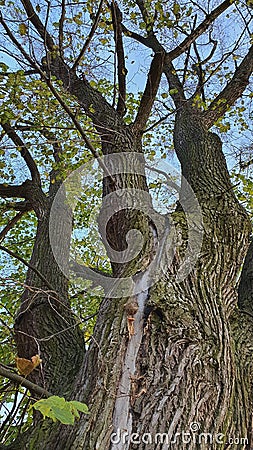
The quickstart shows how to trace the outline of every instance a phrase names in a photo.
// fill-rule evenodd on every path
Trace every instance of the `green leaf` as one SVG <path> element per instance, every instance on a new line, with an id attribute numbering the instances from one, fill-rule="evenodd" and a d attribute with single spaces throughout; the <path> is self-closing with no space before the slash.
<path id="1" fill-rule="evenodd" d="M 32 407 L 36 410 L 40 411 L 44 418 L 49 418 L 55 421 L 57 420 L 62 423 L 68 425 L 73 425 L 76 418 L 80 418 L 78 411 L 88 414 L 88 409 L 87 405 L 78 401 L 67 401 L 62 397 L 54 396 L 48 397 L 50 398 L 40 400 L 34 403 Z"/>
<path id="2" fill-rule="evenodd" d="M 40 411 L 43 416 L 43 418 L 48 417 L 50 417 L 51 407 L 50 405 L 43 403 L 43 400 L 41 400 L 37 402 L 32 406 L 37 410 Z"/>
<path id="3" fill-rule="evenodd" d="M 174 89 L 170 89 L 169 92 L 170 96 L 171 95 L 178 93 L 178 91 L 175 87 Z"/>
<path id="4" fill-rule="evenodd" d="M 52 409 L 53 414 L 56 419 L 62 423 L 68 425 L 68 424 L 73 425 L 75 420 L 75 416 L 74 415 L 71 411 L 67 409 L 67 404 L 66 407 L 62 408 L 58 408 L 57 406 L 53 406 Z"/>
<path id="5" fill-rule="evenodd" d="M 5 63 L 1 62 L 0 63 L 0 68 L 2 72 L 6 72 L 9 68 Z"/>
<path id="6" fill-rule="evenodd" d="M 72 406 L 78 410 L 86 414 L 89 414 L 88 406 L 84 403 L 77 401 L 74 400 L 69 402 L 71 406 Z"/>
<path id="7" fill-rule="evenodd" d="M 180 9 L 181 9 L 179 4 L 178 3 L 174 3 L 173 8 L 173 12 L 176 17 L 179 13 L 180 11 Z"/>

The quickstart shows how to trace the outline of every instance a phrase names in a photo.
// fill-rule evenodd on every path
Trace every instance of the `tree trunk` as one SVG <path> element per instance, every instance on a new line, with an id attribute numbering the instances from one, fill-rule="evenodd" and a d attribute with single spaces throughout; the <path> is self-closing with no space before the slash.
<path id="1" fill-rule="evenodd" d="M 147 288 L 145 282 L 145 270 L 133 277 L 137 293 L 126 298 L 105 298 L 101 305 L 93 339 L 78 376 L 71 397 L 88 403 L 90 416 L 84 416 L 73 426 L 63 426 L 49 422 L 37 427 L 19 442 L 19 448 L 66 450 L 84 449 L 123 450 L 131 449 L 160 450 L 177 448 L 190 450 L 211 448 L 216 449 L 250 448 L 252 396 L 251 376 L 252 370 L 252 316 L 238 310 L 237 288 L 239 272 L 248 247 L 250 225 L 246 213 L 235 198 L 230 181 L 219 137 L 207 131 L 196 111 L 184 108 L 177 115 L 174 139 L 176 152 L 182 167 L 181 204 L 184 200 L 186 180 L 190 184 L 196 195 L 202 211 L 204 232 L 202 247 L 196 265 L 189 274 L 179 280 L 177 274 L 185 258 L 189 234 L 186 211 L 179 207 L 172 215 L 173 223 L 184 244 L 177 248 L 172 262 L 157 284 Z M 140 177 L 121 178 L 126 187 L 133 186 L 142 190 L 146 187 L 140 184 Z M 112 226 L 109 236 L 118 250 L 122 239 L 118 223 L 117 234 Z M 68 351 L 63 357 L 64 367 L 71 373 L 73 359 Z M 132 224 L 132 215 L 125 225 L 124 234 Z M 154 244 L 148 244 L 145 251 L 154 252 Z M 149 222 L 143 220 L 143 230 L 147 229 Z M 129 328 L 129 323 L 134 324 L 134 335 Z M 50 348 L 54 355 L 55 348 Z M 45 348 L 46 355 L 49 347 Z"/>
<path id="2" fill-rule="evenodd" d="M 68 397 L 71 393 L 73 383 L 84 357 L 85 350 L 83 337 L 77 320 L 71 312 L 68 297 L 68 282 L 55 260 L 51 247 L 49 235 L 49 226 L 59 228 L 54 231 L 54 236 L 57 236 L 59 241 L 55 246 L 62 253 L 58 255 L 63 261 L 68 261 L 71 234 L 72 230 L 72 217 L 70 211 L 59 210 L 60 219 L 55 223 L 50 223 L 50 210 L 52 202 L 57 191 L 57 186 L 52 187 L 47 198 L 40 189 L 35 190 L 34 186 L 31 186 L 31 201 L 38 218 L 37 232 L 30 264 L 38 271 L 42 278 L 32 269 L 28 270 L 25 288 L 21 301 L 21 306 L 15 322 L 15 333 L 18 353 L 19 357 L 30 359 L 34 355 L 39 354 L 42 358 L 42 368 L 36 370 L 31 373 L 30 379 L 54 394 L 60 394 Z"/>

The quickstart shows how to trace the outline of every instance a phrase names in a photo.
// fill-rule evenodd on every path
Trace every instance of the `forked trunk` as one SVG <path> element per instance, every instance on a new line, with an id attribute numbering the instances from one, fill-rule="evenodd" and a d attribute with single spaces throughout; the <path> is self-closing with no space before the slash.
<path id="1" fill-rule="evenodd" d="M 252 316 L 238 309 L 237 286 L 240 268 L 247 250 L 250 225 L 246 214 L 234 196 L 218 136 L 206 131 L 195 111 L 182 110 L 176 119 L 175 138 L 175 148 L 182 167 L 183 176 L 180 197 L 181 206 L 172 214 L 171 226 L 181 239 L 181 246 L 176 248 L 171 264 L 169 254 L 173 239 L 167 239 L 162 262 L 168 260 L 168 265 L 156 283 L 150 286 L 143 270 L 133 278 L 135 291 L 129 297 L 105 298 L 101 305 L 93 339 L 72 392 L 72 398 L 87 402 L 90 410 L 90 416 L 84 416 L 72 427 L 49 423 L 37 428 L 25 438 L 36 449 L 72 450 L 83 449 L 123 450 L 132 449 L 158 450 L 173 449 L 221 449 L 250 448 L 250 440 L 252 397 L 251 383 L 252 363 Z M 192 186 L 200 206 L 203 220 L 202 229 L 190 238 L 189 218 L 199 226 L 199 222 L 191 203 L 187 204 L 187 181 Z M 149 264 L 154 260 L 154 248 L 159 251 L 160 241 L 155 247 L 154 242 L 157 236 L 147 233 L 151 243 L 145 247 L 150 253 Z M 202 246 L 195 266 L 188 272 L 196 250 L 194 236 L 197 241 L 203 230 Z M 131 187 L 142 190 L 139 177 L 121 178 L 127 187 L 129 178 Z M 64 366 L 69 370 L 73 364 L 67 342 Z M 116 249 L 120 248 L 122 237 L 118 231 L 114 236 L 114 245 Z M 143 218 L 144 232 L 151 222 Z M 134 225 L 131 217 L 124 231 Z M 129 274 L 134 275 L 132 265 Z M 111 242 L 113 238 L 112 232 L 109 236 Z"/>

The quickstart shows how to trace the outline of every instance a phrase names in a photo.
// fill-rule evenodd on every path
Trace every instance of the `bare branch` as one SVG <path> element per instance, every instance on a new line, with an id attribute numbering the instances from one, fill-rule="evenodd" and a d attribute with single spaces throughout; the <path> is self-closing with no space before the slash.
<path id="1" fill-rule="evenodd" d="M 175 70 L 171 61 L 165 55 L 165 62 L 163 68 L 164 73 L 169 83 L 169 87 L 172 92 L 171 96 L 173 99 L 176 107 L 180 107 L 186 100 L 184 93 L 183 86 Z M 156 53 L 162 53 L 166 55 L 165 49 L 159 42 L 154 34 L 152 34 L 148 37 L 144 37 L 134 32 L 130 32 L 123 24 L 122 29 L 124 30 L 125 34 L 131 37 L 141 43 L 147 47 L 152 49 Z"/>
<path id="2" fill-rule="evenodd" d="M 65 17 L 65 12 L 66 14 L 65 7 L 65 0 L 62 0 L 61 11 L 61 16 L 59 22 L 59 48 L 60 56 L 63 57 L 63 42 L 64 30 L 63 32 Z"/>
<path id="3" fill-rule="evenodd" d="M 239 164 L 241 169 L 244 170 L 250 166 L 251 165 L 253 165 L 253 159 L 249 159 L 251 160 L 244 162 L 240 162 Z"/>
<path id="4" fill-rule="evenodd" d="M 213 46 L 209 54 L 203 61 L 202 59 L 202 65 L 207 63 L 213 56 L 217 47 L 218 41 L 213 39 L 212 40 L 211 34 L 210 32 L 209 40 L 211 44 L 212 42 Z"/>
<path id="5" fill-rule="evenodd" d="M 80 53 L 72 67 L 72 71 L 73 69 L 74 71 L 80 62 L 86 51 L 89 46 L 92 39 L 97 28 L 102 10 L 104 0 L 100 0 L 99 6 L 92 26 L 90 32 Z"/>
<path id="6" fill-rule="evenodd" d="M 21 155 L 25 161 L 29 169 L 31 174 L 32 180 L 35 184 L 40 186 L 41 184 L 40 175 L 37 166 L 30 153 L 28 149 L 22 140 L 11 125 L 9 123 L 5 122 L 0 124 L 4 130 L 9 137 L 20 150 Z"/>
<path id="7" fill-rule="evenodd" d="M 23 182 L 23 184 L 21 185 L 16 185 L 0 184 L 0 197 L 5 198 L 26 198 L 26 189 Z"/>
<path id="8" fill-rule="evenodd" d="M 189 63 L 190 58 L 191 46 L 188 47 L 190 48 L 188 48 L 184 64 L 184 68 L 182 80 L 182 86 L 184 86 L 186 79 Z"/>
<path id="9" fill-rule="evenodd" d="M 35 384 L 23 377 L 14 372 L 11 371 L 7 369 L 1 364 L 0 365 L 0 375 L 11 380 L 16 383 L 23 386 L 41 396 L 47 398 L 53 395 L 49 392 L 36 384 Z"/>
<path id="10" fill-rule="evenodd" d="M 145 89 L 143 95 L 141 99 L 140 104 L 136 118 L 133 125 L 133 131 L 143 132 L 148 119 L 150 115 L 151 111 L 158 89 L 163 71 L 163 67 L 165 54 L 164 52 L 159 52 L 161 53 L 156 53 L 152 60 Z"/>
<path id="11" fill-rule="evenodd" d="M 227 84 L 223 90 L 215 99 L 210 105 L 207 111 L 203 111 L 203 115 L 205 123 L 208 128 L 212 126 L 219 118 L 223 116 L 226 112 L 236 101 L 242 94 L 246 88 L 249 82 L 249 79 L 253 71 L 253 44 L 249 50 L 247 54 L 242 61 L 236 70 L 233 77 Z"/>
<path id="12" fill-rule="evenodd" d="M 150 48 L 155 51 L 159 51 L 161 47 L 157 40 L 158 45 L 159 46 L 155 48 L 154 44 L 155 44 L 149 35 L 149 37 L 144 37 L 135 32 L 131 31 L 123 24 L 122 25 L 122 30 L 126 36 L 128 36 L 132 38 L 149 48 Z"/>
<path id="13" fill-rule="evenodd" d="M 164 176 L 166 180 L 166 184 L 174 189 L 179 193 L 180 191 L 180 186 L 173 181 L 172 176 L 169 176 L 168 173 L 162 170 L 155 167 L 148 165 L 150 164 L 145 164 L 145 167 L 152 171 L 156 173 Z"/>
<path id="14" fill-rule="evenodd" d="M 176 113 L 176 109 L 174 109 L 172 110 L 164 116 L 162 117 L 154 123 L 149 127 L 145 129 L 145 133 L 149 132 L 153 130 L 155 128 L 161 123 L 165 121 L 168 117 L 175 114 Z M 165 107 L 165 104 L 164 105 Z"/>
<path id="15" fill-rule="evenodd" d="M 35 62 L 32 59 L 19 42 L 15 37 L 14 35 L 3 18 L 1 11 L 0 13 L 0 23 L 3 27 L 6 32 L 7 35 L 10 39 L 13 44 L 14 44 L 24 57 L 34 69 L 37 73 L 41 74 L 42 71 L 41 70 L 39 65 Z"/>
<path id="16" fill-rule="evenodd" d="M 217 40 L 212 39 L 211 35 L 211 31 L 209 34 L 209 42 L 213 44 L 213 46 L 210 52 L 204 60 L 202 60 L 199 54 L 196 42 L 193 43 L 194 50 L 197 57 L 198 62 L 195 66 L 196 73 L 198 77 L 198 83 L 195 91 L 191 98 L 194 99 L 195 96 L 200 92 L 202 96 L 202 99 L 204 103 L 206 102 L 204 88 L 207 81 L 206 79 L 205 81 L 205 72 L 203 69 L 203 65 L 205 65 L 213 56 L 217 47 Z M 209 76 L 208 79 L 210 78 Z"/>
<path id="17" fill-rule="evenodd" d="M 123 42 L 122 35 L 122 28 L 121 24 L 122 20 L 122 15 L 117 5 L 114 0 L 111 5 L 112 17 L 113 26 L 114 30 L 114 35 L 115 43 L 117 58 L 117 70 L 118 74 L 119 94 L 117 107 L 117 111 L 122 118 L 125 113 L 126 109 L 125 103 L 126 99 L 126 78 L 127 70 L 125 64 L 125 59 Z"/>
<path id="18" fill-rule="evenodd" d="M 186 51 L 189 47 L 198 37 L 204 33 L 215 20 L 218 17 L 227 9 L 233 4 L 235 0 L 226 0 L 222 3 L 209 14 L 206 17 L 202 22 L 189 36 L 185 38 L 185 40 L 174 49 L 166 54 L 166 61 L 172 61 Z"/>

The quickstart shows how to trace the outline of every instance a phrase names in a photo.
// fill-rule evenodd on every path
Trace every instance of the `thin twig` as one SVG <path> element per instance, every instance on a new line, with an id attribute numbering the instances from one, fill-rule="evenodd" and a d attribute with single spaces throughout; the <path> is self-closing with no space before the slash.
<path id="1" fill-rule="evenodd" d="M 36 164 L 26 145 L 24 143 L 20 137 L 15 131 L 13 127 L 7 122 L 1 122 L 1 125 L 4 130 L 9 137 L 13 142 L 20 150 L 21 155 L 25 161 L 30 171 L 32 177 L 32 181 L 37 185 L 41 185 L 40 175 Z"/>
<path id="2" fill-rule="evenodd" d="M 79 64 L 81 60 L 89 46 L 92 39 L 97 28 L 102 10 L 104 0 L 100 0 L 100 2 L 97 13 L 96 15 L 92 26 L 90 32 L 80 53 L 72 67 L 72 70 L 75 70 Z"/>
<path id="3" fill-rule="evenodd" d="M 0 12 L 0 22 L 3 26 L 7 34 L 15 45 L 30 64 L 33 67 L 37 70 L 46 83 L 49 88 L 53 94 L 70 118 L 79 132 L 81 136 L 87 147 L 98 161 L 106 176 L 110 178 L 113 184 L 115 184 L 115 182 L 107 167 L 104 163 L 99 154 L 87 137 L 81 125 L 77 119 L 75 114 L 72 110 L 63 99 L 62 97 L 54 87 L 50 79 L 46 75 L 46 74 L 40 67 L 36 62 L 35 63 L 22 46 L 17 40 L 8 26 L 4 20 Z M 24 2 L 24 0 L 21 1 Z"/>

